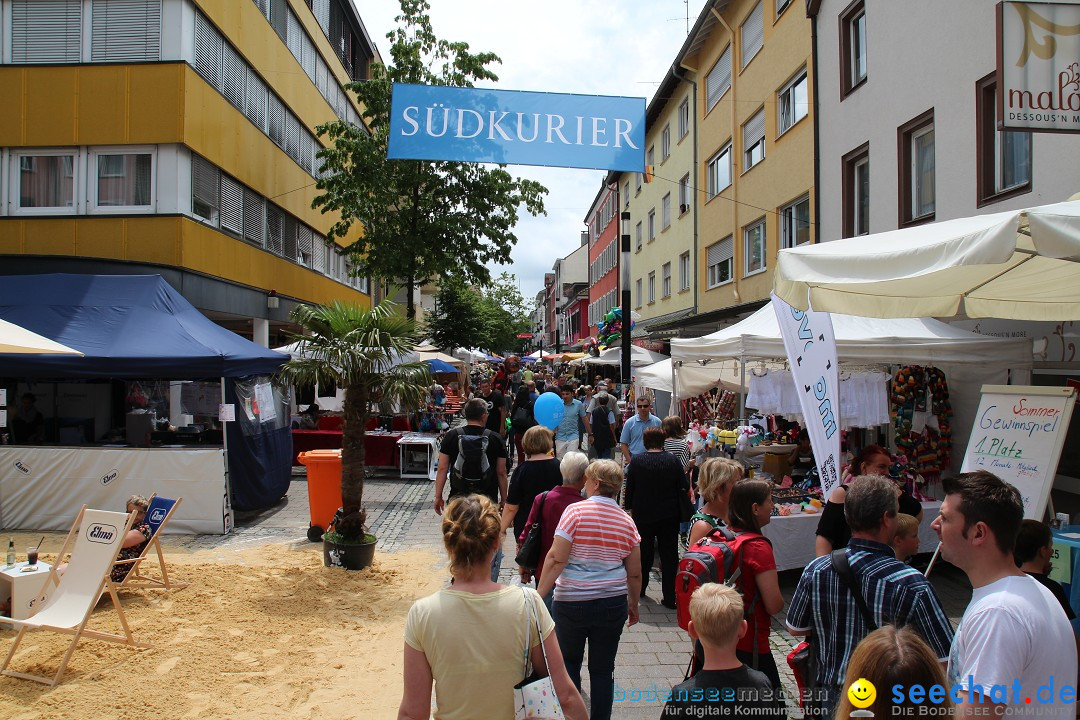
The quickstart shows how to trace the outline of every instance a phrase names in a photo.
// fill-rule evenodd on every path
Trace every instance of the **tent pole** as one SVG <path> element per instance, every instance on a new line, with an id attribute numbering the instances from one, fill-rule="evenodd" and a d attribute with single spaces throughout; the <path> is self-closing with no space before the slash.
<path id="1" fill-rule="evenodd" d="M 225 515 L 223 528 L 226 534 L 231 530 L 232 523 L 231 514 L 231 497 L 229 463 L 227 425 L 226 421 L 222 421 L 223 460 L 224 464 L 225 487 L 224 500 L 224 508 Z M 223 406 L 227 403 L 226 398 L 226 379 L 223 375 L 221 378 L 221 403 Z"/>
<path id="2" fill-rule="evenodd" d="M 745 354 L 741 354 L 739 359 L 740 371 L 740 383 L 739 406 L 739 420 L 741 424 L 745 424 L 745 410 L 746 388 L 746 377 Z"/>
<path id="3" fill-rule="evenodd" d="M 671 404 L 672 406 L 669 414 L 676 414 L 676 412 L 679 408 L 679 395 L 677 381 L 677 371 L 678 363 L 673 360 L 671 365 L 672 367 L 672 383 Z"/>

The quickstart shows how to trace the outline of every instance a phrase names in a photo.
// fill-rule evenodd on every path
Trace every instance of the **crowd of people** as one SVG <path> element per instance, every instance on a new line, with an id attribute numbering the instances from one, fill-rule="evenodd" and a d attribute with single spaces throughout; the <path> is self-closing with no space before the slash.
<path id="1" fill-rule="evenodd" d="M 661 605 L 675 608 L 680 531 L 691 545 L 726 530 L 741 538 L 737 580 L 702 585 L 688 600 L 689 634 L 696 644 L 696 672 L 672 690 L 661 717 L 699 717 L 706 706 L 732 717 L 752 707 L 757 715 L 785 717 L 784 693 L 770 643 L 770 626 L 785 607 L 771 543 L 761 532 L 773 515 L 772 482 L 745 477 L 743 466 L 732 459 L 690 459 L 679 417 L 659 419 L 645 397 L 617 431 L 618 415 L 597 392 L 585 402 L 570 388 L 561 388 L 566 428 L 519 423 L 515 413 L 536 401 L 526 384 L 508 407 L 516 431 L 516 466 L 508 479 L 505 423 L 493 424 L 483 381 L 478 396 L 464 405 L 465 426 L 446 434 L 440 452 L 434 509 L 440 514 L 453 578 L 449 588 L 416 603 L 406 625 L 405 692 L 400 718 L 428 717 L 431 683 L 435 683 L 435 718 L 514 716 L 515 687 L 528 675 L 520 658 L 531 657 L 531 672 L 547 673 L 566 717 L 611 718 L 614 704 L 614 676 L 623 628 L 636 624 L 655 558 L 659 557 Z M 917 551 L 920 513 L 886 472 L 887 451 L 871 445 L 854 458 L 820 520 L 816 558 L 804 569 L 782 619 L 793 636 L 809 638 L 814 670 L 799 699 L 808 717 L 845 718 L 868 707 L 878 717 L 926 711 L 928 696 L 895 691 L 896 687 L 944 688 L 932 712 L 998 715 L 1008 712 L 1073 718 L 1076 710 L 1077 645 L 1067 599 L 1047 576 L 1052 541 L 1044 524 L 1024 519 L 1019 491 L 986 471 L 967 473 L 947 481 L 939 515 L 934 520 L 943 558 L 967 574 L 975 593 L 959 625 L 954 629 L 930 581 L 907 562 Z M 532 567 L 519 566 L 520 588 L 497 584 L 504 534 L 512 527 L 518 551 L 536 524 L 539 530 L 540 560 Z M 864 703 L 847 690 L 862 679 L 877 687 L 877 696 Z M 579 690 L 587 649 L 590 690 L 588 714 Z M 1048 683 L 1053 687 L 1034 709 L 1026 698 Z M 690 517 L 683 506 L 700 497 Z M 613 460 L 616 438 L 621 462 Z"/>

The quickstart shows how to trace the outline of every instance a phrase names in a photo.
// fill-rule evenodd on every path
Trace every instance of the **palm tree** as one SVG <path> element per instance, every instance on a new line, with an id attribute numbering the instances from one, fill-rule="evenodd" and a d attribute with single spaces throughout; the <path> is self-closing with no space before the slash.
<path id="1" fill-rule="evenodd" d="M 301 334 L 291 333 L 290 338 L 299 341 L 297 356 L 282 367 L 280 374 L 285 381 L 296 385 L 335 384 L 344 391 L 344 409 L 341 492 L 343 514 L 334 529 L 345 539 L 363 538 L 367 515 L 362 505 L 365 474 L 365 435 L 372 402 L 399 402 L 406 406 L 414 406 L 421 402 L 432 380 L 426 362 L 400 362 L 417 344 L 419 331 L 416 322 L 399 315 L 394 304 L 386 300 L 370 310 L 336 301 L 324 306 L 298 305 L 291 314 L 291 321 L 303 329 Z"/>

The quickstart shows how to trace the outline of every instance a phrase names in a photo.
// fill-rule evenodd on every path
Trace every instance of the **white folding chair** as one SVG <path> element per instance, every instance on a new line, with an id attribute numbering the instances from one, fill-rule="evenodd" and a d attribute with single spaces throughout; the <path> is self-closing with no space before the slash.
<path id="1" fill-rule="evenodd" d="M 23 620 L 5 620 L 20 629 L 0 670 L 0 674 L 32 680 L 54 686 L 59 682 L 80 639 L 86 637 L 144 648 L 150 646 L 135 641 L 110 576 L 124 537 L 132 525 L 134 514 L 86 509 L 83 505 L 58 555 L 58 564 L 70 551 L 70 558 L 62 578 L 53 566 L 45 583 L 52 582 L 57 588 L 35 615 Z M 55 675 L 51 678 L 7 670 L 27 631 L 50 631 L 73 635 Z M 108 591 L 124 632 L 120 635 L 85 629 L 103 590 Z"/>
<path id="2" fill-rule="evenodd" d="M 116 585 L 117 589 L 162 589 L 167 591 L 188 586 L 187 582 L 179 582 L 169 576 L 159 538 L 183 498 L 171 499 L 155 495 L 150 498 L 145 520 L 153 531 L 151 537 L 138 558 L 118 561 L 119 565 L 130 564 L 134 566 L 121 582 Z M 151 548 L 155 550 L 160 578 L 145 574 L 143 561 L 150 555 Z"/>

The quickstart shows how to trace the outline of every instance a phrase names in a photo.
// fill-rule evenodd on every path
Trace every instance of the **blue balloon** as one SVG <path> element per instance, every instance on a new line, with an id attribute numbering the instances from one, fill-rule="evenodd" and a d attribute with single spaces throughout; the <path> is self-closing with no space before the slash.
<path id="1" fill-rule="evenodd" d="M 552 430 L 556 429 L 563 418 L 565 410 L 565 406 L 560 395 L 555 393 L 546 392 L 537 399 L 534 404 L 534 416 L 537 422 Z"/>

